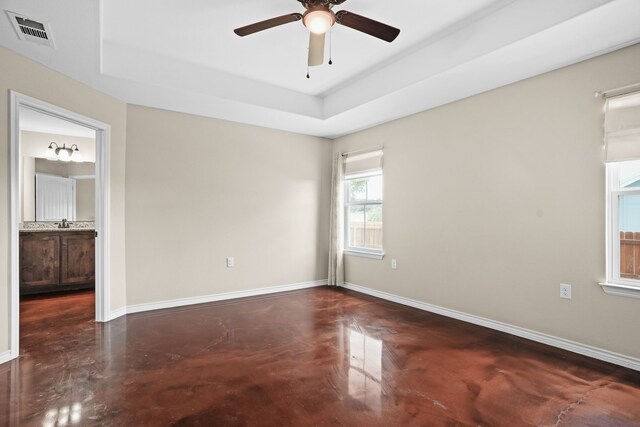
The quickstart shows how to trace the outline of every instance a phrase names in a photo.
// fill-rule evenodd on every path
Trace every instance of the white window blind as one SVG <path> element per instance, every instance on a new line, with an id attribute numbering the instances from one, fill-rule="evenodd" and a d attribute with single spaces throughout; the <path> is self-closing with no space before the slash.
<path id="1" fill-rule="evenodd" d="M 383 150 L 375 150 L 357 154 L 349 154 L 345 159 L 345 175 L 351 175 L 375 171 L 381 170 L 382 166 Z"/>
<path id="2" fill-rule="evenodd" d="M 640 92 L 635 92 L 630 94 L 614 97 L 607 99 L 605 107 L 605 162 L 613 162 L 640 159 Z"/>

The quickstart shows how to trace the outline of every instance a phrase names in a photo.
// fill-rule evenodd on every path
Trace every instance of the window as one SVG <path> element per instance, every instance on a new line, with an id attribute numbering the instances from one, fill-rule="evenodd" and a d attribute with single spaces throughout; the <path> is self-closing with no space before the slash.
<path id="1" fill-rule="evenodd" d="M 640 160 L 633 161 L 607 163 L 608 183 L 608 226 L 609 230 L 608 273 L 607 282 L 640 287 Z"/>
<path id="2" fill-rule="evenodd" d="M 383 252 L 382 240 L 383 232 L 382 207 L 383 209 L 383 178 L 381 170 L 371 172 L 355 174 L 345 176 L 345 252 L 366 255 L 381 259 Z"/>
<path id="3" fill-rule="evenodd" d="M 606 223 L 607 242 L 606 251 L 606 283 L 600 283 L 607 294 L 640 298 L 640 92 L 623 93 L 619 94 L 614 90 L 606 95 L 604 116 L 605 156 L 607 178 Z M 619 89 L 626 91 L 627 87 Z"/>

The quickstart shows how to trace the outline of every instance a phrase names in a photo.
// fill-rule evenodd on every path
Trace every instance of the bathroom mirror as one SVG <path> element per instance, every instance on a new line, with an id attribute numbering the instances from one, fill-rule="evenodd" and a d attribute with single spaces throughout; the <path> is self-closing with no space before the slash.
<path id="1" fill-rule="evenodd" d="M 61 221 L 64 217 L 69 221 L 95 221 L 95 164 L 91 162 L 84 162 L 80 163 L 55 161 L 38 158 L 25 158 L 23 168 L 25 175 L 23 194 L 23 221 Z"/>
<path id="2" fill-rule="evenodd" d="M 69 221 L 95 221 L 95 183 L 96 135 L 95 130 L 25 108 L 21 108 L 20 112 L 19 169 L 19 219 L 21 224 L 37 221 L 47 221 L 60 222 L 64 217 Z"/>

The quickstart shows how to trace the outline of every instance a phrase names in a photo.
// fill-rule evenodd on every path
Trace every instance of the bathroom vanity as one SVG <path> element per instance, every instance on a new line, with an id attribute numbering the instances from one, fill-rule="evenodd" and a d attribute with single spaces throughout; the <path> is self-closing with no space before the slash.
<path id="1" fill-rule="evenodd" d="M 20 294 L 25 295 L 68 290 L 93 289 L 95 281 L 95 231 L 91 229 L 53 229 L 21 230 L 19 242 L 20 246 Z"/>

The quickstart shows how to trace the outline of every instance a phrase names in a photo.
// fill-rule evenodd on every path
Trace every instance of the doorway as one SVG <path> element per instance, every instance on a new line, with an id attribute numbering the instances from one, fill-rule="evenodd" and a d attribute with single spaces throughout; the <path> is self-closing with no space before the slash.
<path id="1" fill-rule="evenodd" d="M 94 211 L 95 219 L 95 321 L 100 322 L 110 321 L 109 274 L 109 260 L 108 256 L 109 242 L 108 200 L 109 180 L 109 125 L 34 98 L 12 91 L 10 95 L 10 237 L 10 308 L 11 338 L 10 343 L 11 359 L 19 356 L 20 295 L 19 248 L 19 225 L 23 220 L 23 207 L 20 195 L 22 150 L 21 145 L 21 115 L 25 112 L 32 112 L 63 121 L 69 124 L 89 129 L 95 134 L 95 182 L 94 186 L 95 200 Z"/>

